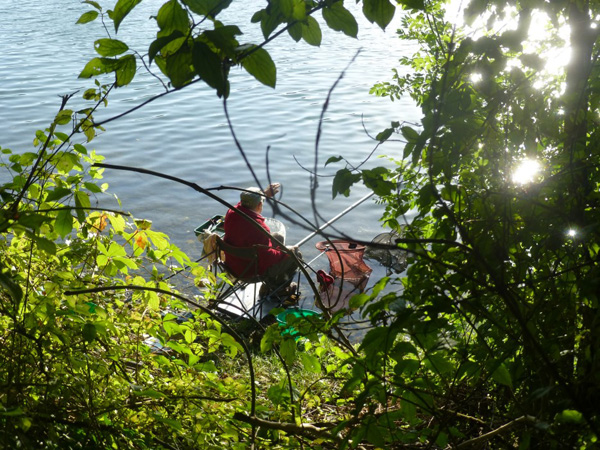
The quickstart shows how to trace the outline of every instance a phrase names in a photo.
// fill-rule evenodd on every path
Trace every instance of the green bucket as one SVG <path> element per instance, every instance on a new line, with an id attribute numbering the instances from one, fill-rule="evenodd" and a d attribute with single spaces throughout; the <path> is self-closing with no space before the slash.
<path id="1" fill-rule="evenodd" d="M 321 315 L 319 312 L 312 310 L 296 308 L 289 308 L 276 315 L 276 319 L 280 326 L 286 328 L 282 333 L 282 335 L 288 334 L 292 336 L 298 336 L 300 332 L 287 324 L 287 317 L 291 315 L 292 316 L 298 318 L 302 317 L 307 318 L 312 317 L 317 318 Z"/>

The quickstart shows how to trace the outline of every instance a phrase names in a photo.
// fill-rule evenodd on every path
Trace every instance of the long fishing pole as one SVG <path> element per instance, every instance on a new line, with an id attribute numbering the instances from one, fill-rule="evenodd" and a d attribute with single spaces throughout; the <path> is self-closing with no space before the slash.
<path id="1" fill-rule="evenodd" d="M 339 219 L 358 206 L 373 196 L 376 192 L 371 192 L 366 195 L 331 219 L 312 232 L 296 244 L 296 247 L 299 247 Z"/>

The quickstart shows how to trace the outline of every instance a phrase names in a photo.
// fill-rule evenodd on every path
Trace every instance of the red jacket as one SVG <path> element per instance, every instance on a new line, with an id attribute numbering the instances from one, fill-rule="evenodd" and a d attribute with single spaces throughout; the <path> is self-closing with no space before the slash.
<path id="1" fill-rule="evenodd" d="M 263 275 L 270 266 L 277 264 L 290 256 L 275 246 L 268 236 L 257 229 L 255 225 L 243 216 L 230 209 L 225 216 L 224 225 L 225 235 L 224 239 L 226 243 L 238 247 L 247 247 L 258 246 L 258 275 Z M 253 268 L 252 263 L 247 260 L 241 259 L 229 254 L 226 254 L 225 262 L 230 271 L 235 275 L 246 277 L 250 277 L 255 275 Z M 246 214 L 253 219 L 266 230 L 270 232 L 269 228 L 266 224 L 263 216 L 245 207 L 238 203 L 235 208 Z"/>

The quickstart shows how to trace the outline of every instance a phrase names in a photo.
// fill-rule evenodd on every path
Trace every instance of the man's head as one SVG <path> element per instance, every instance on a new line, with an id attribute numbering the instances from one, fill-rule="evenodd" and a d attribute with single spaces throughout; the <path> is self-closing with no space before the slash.
<path id="1" fill-rule="evenodd" d="M 255 211 L 259 209 L 262 205 L 264 200 L 264 196 L 262 195 L 262 191 L 257 187 L 250 187 L 240 193 L 240 199 L 242 206 Z"/>

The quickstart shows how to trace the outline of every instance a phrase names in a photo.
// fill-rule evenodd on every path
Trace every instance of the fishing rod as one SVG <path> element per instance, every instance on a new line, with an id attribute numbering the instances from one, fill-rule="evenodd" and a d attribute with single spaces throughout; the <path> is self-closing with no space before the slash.
<path id="1" fill-rule="evenodd" d="M 312 232 L 296 244 L 296 247 L 299 247 L 316 235 L 345 215 L 352 210 L 373 196 L 375 193 L 374 191 L 369 193 L 331 219 Z"/>

